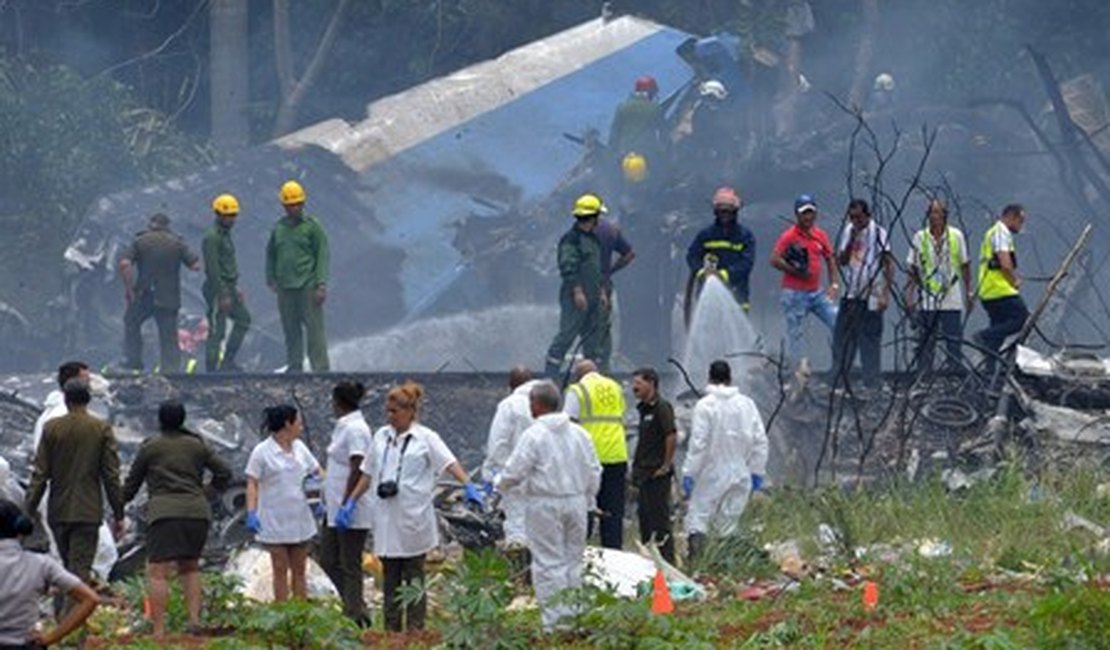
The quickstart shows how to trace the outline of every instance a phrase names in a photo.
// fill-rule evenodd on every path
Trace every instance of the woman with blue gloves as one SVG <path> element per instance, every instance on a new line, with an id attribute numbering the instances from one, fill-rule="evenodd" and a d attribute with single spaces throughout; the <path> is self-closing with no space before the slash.
<path id="1" fill-rule="evenodd" d="M 370 627 L 370 618 L 363 592 L 362 556 L 371 523 L 370 494 L 363 495 L 354 513 L 346 521 L 345 530 L 337 527 L 337 512 L 351 494 L 361 475 L 361 467 L 372 445 L 372 434 L 359 406 L 367 390 L 361 382 L 345 380 L 337 383 L 332 390 L 332 405 L 336 421 L 327 450 L 324 496 L 326 507 L 326 521 L 322 527 L 318 555 L 319 564 L 334 584 L 343 602 L 343 613 L 362 627 Z"/>
<path id="2" fill-rule="evenodd" d="M 303 431 L 303 424 L 297 409 L 290 405 L 279 405 L 266 409 L 264 427 L 271 434 L 253 449 L 247 463 L 247 512 L 246 525 L 269 552 L 272 566 L 274 599 L 279 602 L 288 599 L 291 587 L 293 598 L 307 598 L 306 570 L 309 542 L 317 533 L 316 518 L 305 492 L 306 482 L 318 482 L 322 476 L 321 467 L 306 445 L 299 439 Z"/>
<path id="3" fill-rule="evenodd" d="M 438 434 L 417 421 L 424 392 L 423 386 L 412 382 L 407 382 L 390 390 L 386 402 L 387 424 L 374 434 L 372 448 L 360 467 L 362 475 L 354 489 L 336 516 L 337 526 L 342 529 L 350 526 L 360 507 L 359 497 L 371 489 L 370 506 L 375 553 L 382 561 L 385 626 L 390 631 L 409 629 L 424 629 L 426 598 L 422 596 L 416 603 L 403 604 L 397 595 L 400 586 L 423 582 L 425 555 L 440 544 L 433 500 L 437 478 L 446 471 L 463 484 L 468 501 L 484 507 L 484 499 L 479 487 L 470 483 L 466 472 Z"/>

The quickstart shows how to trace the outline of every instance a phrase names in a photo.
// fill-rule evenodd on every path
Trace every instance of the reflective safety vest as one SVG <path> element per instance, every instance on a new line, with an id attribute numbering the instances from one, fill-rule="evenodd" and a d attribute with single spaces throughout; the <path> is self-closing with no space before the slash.
<path id="1" fill-rule="evenodd" d="M 952 227 L 947 227 L 946 231 L 950 265 L 950 277 L 943 277 L 940 272 L 939 266 L 934 259 L 935 244 L 932 236 L 928 229 L 924 229 L 918 232 L 917 247 L 924 287 L 928 294 L 940 301 L 959 277 L 961 265 L 956 230 Z"/>
<path id="2" fill-rule="evenodd" d="M 568 387 L 577 396 L 579 404 L 579 424 L 589 433 L 600 463 L 607 464 L 627 462 L 628 454 L 624 422 L 625 402 L 622 388 L 618 382 L 595 372 L 587 374 L 580 382 Z"/>
<path id="3" fill-rule="evenodd" d="M 980 299 L 984 301 L 996 300 L 1007 297 L 1019 295 L 1019 290 L 1009 282 L 1001 270 L 993 244 L 993 239 L 997 229 L 1007 227 L 999 220 L 985 233 L 980 249 L 978 281 Z M 1015 268 L 1017 263 L 1015 251 L 1011 251 L 1011 253 Z"/>

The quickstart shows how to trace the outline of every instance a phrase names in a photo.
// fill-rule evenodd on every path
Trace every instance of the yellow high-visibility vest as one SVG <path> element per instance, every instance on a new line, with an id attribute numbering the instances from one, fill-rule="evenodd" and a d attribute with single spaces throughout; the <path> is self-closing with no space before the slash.
<path id="1" fill-rule="evenodd" d="M 997 229 L 1007 227 L 999 220 L 986 232 L 981 244 L 980 251 L 978 282 L 979 286 L 979 296 L 982 301 L 989 301 L 1019 295 L 1019 290 L 1011 284 L 1003 273 L 999 265 L 992 241 Z M 1016 249 L 1010 252 L 1016 269 Z"/>
<path id="2" fill-rule="evenodd" d="M 579 404 L 579 424 L 589 433 L 600 463 L 607 464 L 627 462 L 628 454 L 623 418 L 625 410 L 625 402 L 622 388 L 618 382 L 595 372 L 588 374 L 578 383 L 571 385 L 568 389 L 576 394 Z"/>

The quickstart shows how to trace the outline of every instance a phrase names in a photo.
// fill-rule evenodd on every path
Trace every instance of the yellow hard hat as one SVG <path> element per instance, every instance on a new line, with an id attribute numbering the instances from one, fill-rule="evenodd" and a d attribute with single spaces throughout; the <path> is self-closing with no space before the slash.
<path id="1" fill-rule="evenodd" d="M 297 181 L 287 181 L 282 186 L 280 192 L 280 200 L 283 205 L 290 205 L 302 203 L 306 202 L 306 194 L 302 186 Z"/>
<path id="2" fill-rule="evenodd" d="M 597 216 L 602 213 L 606 213 L 607 209 L 602 202 L 601 198 L 594 194 L 588 193 L 579 197 L 575 202 L 573 212 L 574 216 L 580 218 L 588 218 Z"/>
<path id="3" fill-rule="evenodd" d="M 624 176 L 626 180 L 632 183 L 640 183 L 646 179 L 648 172 L 648 165 L 645 157 L 640 154 L 634 152 L 630 152 L 623 157 L 621 165 Z"/>
<path id="4" fill-rule="evenodd" d="M 213 199 L 212 207 L 215 213 L 222 216 L 237 216 L 240 211 L 239 203 L 236 197 L 230 194 L 222 194 Z"/>

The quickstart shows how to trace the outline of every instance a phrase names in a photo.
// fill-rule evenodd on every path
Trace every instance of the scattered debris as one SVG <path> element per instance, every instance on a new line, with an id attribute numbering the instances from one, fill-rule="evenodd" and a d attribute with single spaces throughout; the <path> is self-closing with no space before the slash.
<path id="1" fill-rule="evenodd" d="M 928 558 L 934 558 L 950 556 L 953 551 L 951 544 L 946 541 L 935 539 L 927 539 L 916 542 L 918 555 Z"/>
<path id="2" fill-rule="evenodd" d="M 273 574 L 269 554 L 261 548 L 249 547 L 233 553 L 224 572 L 240 578 L 242 582 L 240 592 L 247 597 L 260 602 L 273 602 Z M 314 560 L 309 557 L 307 572 L 307 588 L 309 597 L 339 597 L 335 588 L 324 572 Z"/>
<path id="3" fill-rule="evenodd" d="M 1063 518 L 1062 525 L 1065 530 L 1081 529 L 1089 532 L 1098 537 L 1105 537 L 1110 534 L 1110 530 L 1105 527 L 1100 525 L 1069 510 L 1065 514 Z"/>

